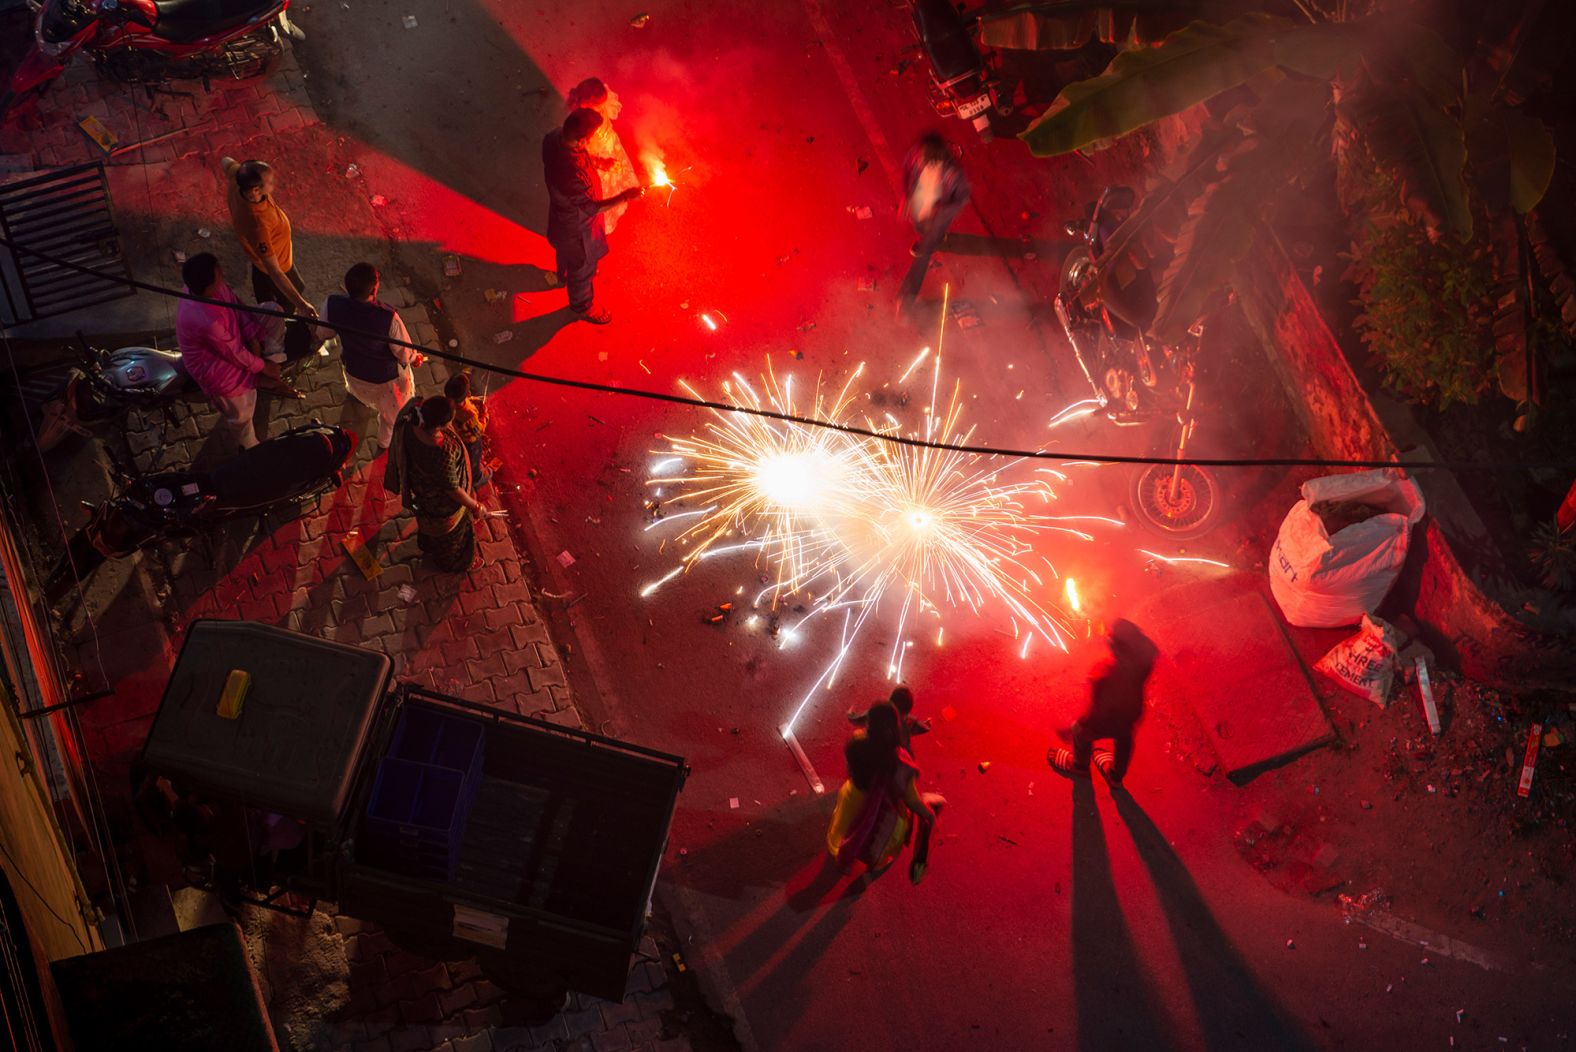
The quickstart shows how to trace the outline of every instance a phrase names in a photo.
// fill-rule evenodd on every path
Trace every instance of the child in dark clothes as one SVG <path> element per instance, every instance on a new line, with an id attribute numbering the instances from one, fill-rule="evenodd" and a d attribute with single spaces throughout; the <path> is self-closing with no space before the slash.
<path id="1" fill-rule="evenodd" d="M 921 720 L 912 716 L 914 700 L 912 692 L 908 687 L 898 686 L 892 691 L 888 700 L 897 709 L 900 719 L 900 730 L 899 734 L 901 747 L 911 751 L 911 738 L 929 732 L 932 724 L 930 719 Z M 868 710 L 861 712 L 850 710 L 847 715 L 851 724 L 864 727 L 868 720 Z"/>

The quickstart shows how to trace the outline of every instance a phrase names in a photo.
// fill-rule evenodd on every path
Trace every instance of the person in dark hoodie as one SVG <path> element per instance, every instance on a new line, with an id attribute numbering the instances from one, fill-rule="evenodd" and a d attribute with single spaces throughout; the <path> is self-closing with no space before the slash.
<path id="1" fill-rule="evenodd" d="M 1143 715 L 1145 686 L 1159 652 L 1153 643 L 1136 625 L 1124 619 L 1114 622 L 1107 637 L 1111 655 L 1095 666 L 1090 679 L 1090 700 L 1085 712 L 1066 733 L 1072 748 L 1052 746 L 1046 760 L 1059 775 L 1088 778 L 1091 760 L 1113 788 L 1120 788 L 1131 761 L 1136 727 Z M 1096 741 L 1111 740 L 1112 750 L 1094 748 Z"/>

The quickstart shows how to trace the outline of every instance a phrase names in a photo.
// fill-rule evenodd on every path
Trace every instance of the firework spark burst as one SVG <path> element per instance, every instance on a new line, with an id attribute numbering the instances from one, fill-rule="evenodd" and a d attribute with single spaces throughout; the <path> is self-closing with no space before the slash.
<path id="1" fill-rule="evenodd" d="M 675 566 L 640 591 L 648 597 L 698 563 L 726 551 L 751 550 L 762 584 L 751 605 L 772 623 L 779 646 L 801 639 L 819 621 L 836 638 L 830 659 L 782 728 L 786 737 L 813 696 L 832 687 L 861 634 L 878 619 L 896 627 L 885 670 L 889 679 L 900 679 L 905 658 L 921 631 L 941 643 L 947 611 L 1006 617 L 1023 658 L 1036 638 L 1065 652 L 1075 633 L 1055 566 L 1032 542 L 1050 533 L 1090 541 L 1093 536 L 1067 523 L 1123 524 L 1099 516 L 1056 516 L 1056 485 L 1068 476 L 955 449 L 905 445 L 788 420 L 717 410 L 703 428 L 688 437 L 669 437 L 647 482 L 686 510 L 660 518 L 647 529 L 673 524 L 664 549 L 683 548 Z M 737 372 L 721 385 L 724 397 L 735 404 L 943 443 L 947 447 L 967 444 L 974 431 L 964 425 L 961 384 L 943 385 L 942 356 L 926 348 L 902 375 L 919 372 L 930 396 L 909 428 L 864 393 L 862 363 L 839 385 L 817 378 L 806 391 L 768 365 L 755 383 Z M 697 399 L 701 394 L 686 382 L 680 385 Z"/>

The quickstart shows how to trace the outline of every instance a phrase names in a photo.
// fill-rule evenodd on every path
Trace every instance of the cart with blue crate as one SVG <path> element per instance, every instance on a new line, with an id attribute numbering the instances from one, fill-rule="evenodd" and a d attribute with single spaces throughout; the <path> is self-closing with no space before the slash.
<path id="1" fill-rule="evenodd" d="M 192 624 L 142 755 L 148 769 L 209 801 L 212 811 L 232 826 L 231 851 L 215 853 L 254 904 L 277 908 L 315 898 L 335 899 L 342 914 L 381 925 L 398 941 L 436 959 L 476 958 L 485 973 L 501 984 L 550 998 L 567 989 L 619 1001 L 644 924 L 677 798 L 688 769 L 680 757 L 392 682 L 392 664 L 382 654 L 260 624 L 207 620 Z"/>

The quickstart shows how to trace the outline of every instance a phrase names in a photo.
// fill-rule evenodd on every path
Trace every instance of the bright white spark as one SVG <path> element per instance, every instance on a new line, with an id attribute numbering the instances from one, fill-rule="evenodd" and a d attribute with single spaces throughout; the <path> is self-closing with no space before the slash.
<path id="1" fill-rule="evenodd" d="M 1046 516 L 1032 509 L 1049 506 L 1062 475 L 951 448 L 917 448 L 781 420 L 715 410 L 701 430 L 658 451 L 687 465 L 681 476 L 664 480 L 680 488 L 674 497 L 708 506 L 675 538 L 687 546 L 678 570 L 723 553 L 752 549 L 763 585 L 755 601 L 786 621 L 784 607 L 800 607 L 800 616 L 779 631 L 780 647 L 799 641 L 808 620 L 843 607 L 845 615 L 837 651 L 785 725 L 790 730 L 816 692 L 830 688 L 860 633 L 881 610 L 895 640 L 885 666 L 898 677 L 922 616 L 959 608 L 1007 617 L 1025 657 L 1035 635 L 1065 652 L 1073 635 L 1061 595 L 1045 586 L 1042 568 L 1055 580 L 1056 568 L 1034 550 L 1033 540 L 1055 532 L 1092 541 L 1092 534 L 1058 524 L 1061 520 L 1123 524 L 1100 516 Z M 735 372 L 723 388 L 742 404 L 790 415 L 876 427 L 856 406 L 864 404 L 862 362 L 840 386 L 818 380 L 796 388 L 791 376 L 778 377 L 769 358 L 757 383 Z M 966 445 L 973 431 L 961 423 L 964 401 L 960 384 L 942 385 L 941 354 L 925 349 L 902 374 L 905 381 L 923 363 L 930 372 L 928 398 L 917 398 L 909 428 L 883 409 L 888 431 Z"/>
<path id="2" fill-rule="evenodd" d="M 1048 424 L 1048 428 L 1055 428 L 1065 423 L 1091 415 L 1099 410 L 1101 403 L 1096 399 L 1084 399 L 1068 406 L 1053 416 Z"/>
<path id="3" fill-rule="evenodd" d="M 1228 563 L 1201 557 L 1174 557 L 1162 555 L 1139 547 L 1137 551 L 1154 559 L 1170 564 L 1182 564 L 1187 563 L 1207 565 L 1227 569 L 1231 568 Z"/>

